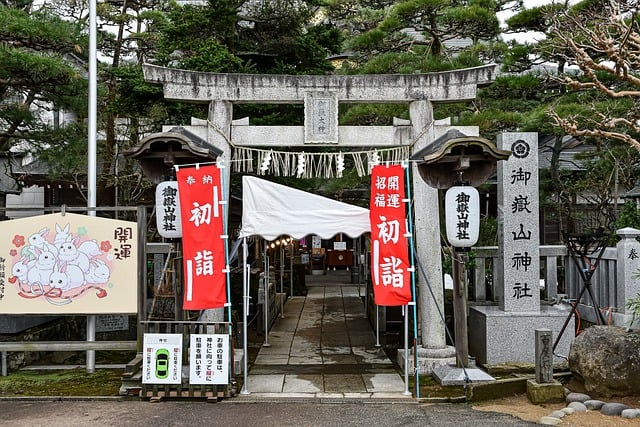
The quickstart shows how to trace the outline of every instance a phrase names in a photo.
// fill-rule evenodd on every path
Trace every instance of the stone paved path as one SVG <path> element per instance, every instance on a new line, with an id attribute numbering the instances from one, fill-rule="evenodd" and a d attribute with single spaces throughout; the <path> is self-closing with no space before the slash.
<path id="1" fill-rule="evenodd" d="M 329 274 L 325 276 L 307 276 L 308 295 L 289 298 L 284 307 L 284 318 L 278 318 L 271 330 L 267 340 L 268 346 L 262 346 L 253 366 L 249 371 L 247 389 L 253 398 L 262 397 L 366 398 L 410 398 L 410 394 L 405 391 L 404 381 L 382 349 L 376 346 L 376 337 L 367 319 L 361 294 L 364 290 L 348 283 L 349 275 Z"/>

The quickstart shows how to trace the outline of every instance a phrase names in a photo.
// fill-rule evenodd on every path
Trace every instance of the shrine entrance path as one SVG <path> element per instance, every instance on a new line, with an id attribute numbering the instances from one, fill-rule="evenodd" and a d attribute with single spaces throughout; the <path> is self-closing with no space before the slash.
<path id="1" fill-rule="evenodd" d="M 363 300 L 364 287 L 349 283 L 350 275 L 348 271 L 331 271 L 324 275 L 306 275 L 307 295 L 290 297 L 284 305 L 284 317 L 278 317 L 268 336 L 268 347 L 263 344 L 248 375 L 247 391 L 251 394 L 239 396 L 253 398 L 303 398 L 406 399 L 412 396 L 405 394 L 405 385 L 403 379 L 381 347 L 377 347 L 375 334 L 366 316 Z"/>

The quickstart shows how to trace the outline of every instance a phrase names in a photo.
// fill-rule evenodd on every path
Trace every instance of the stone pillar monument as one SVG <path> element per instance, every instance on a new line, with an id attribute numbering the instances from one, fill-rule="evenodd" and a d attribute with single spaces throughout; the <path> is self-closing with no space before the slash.
<path id="1" fill-rule="evenodd" d="M 540 305 L 540 285 L 538 151 L 537 133 L 505 133 L 498 136 L 497 148 L 513 152 L 509 159 L 498 163 L 499 269 L 503 273 L 495 281 L 498 306 L 471 306 L 469 318 L 470 352 L 479 364 L 492 364 L 514 362 L 534 362 L 535 330 L 542 327 L 558 334 L 570 310 L 565 306 Z M 556 349 L 558 354 L 567 355 L 573 334 L 565 333 Z"/>
<path id="2" fill-rule="evenodd" d="M 233 109 L 232 103 L 224 100 L 214 100 L 209 103 L 208 131 L 207 140 L 213 146 L 222 150 L 223 154 L 218 157 L 218 163 L 223 165 L 224 169 L 221 172 L 224 178 L 224 190 L 228 204 L 230 193 L 231 165 L 231 147 L 229 143 L 231 136 L 231 129 Z M 200 315 L 199 321 L 216 322 L 221 322 L 225 321 L 225 308 L 203 310 Z"/>
<path id="3" fill-rule="evenodd" d="M 501 134 L 498 139 L 498 148 L 511 150 L 512 154 L 509 160 L 498 164 L 498 208 L 500 239 L 500 254 L 504 285 L 497 288 L 499 305 L 506 312 L 538 312 L 540 308 L 540 294 L 539 290 L 540 272 L 539 243 L 539 196 L 537 134 Z"/>
<path id="4" fill-rule="evenodd" d="M 430 374 L 436 366 L 443 365 L 455 364 L 455 348 L 446 344 L 445 325 L 440 316 L 438 307 L 444 308 L 443 279 L 441 260 L 440 246 L 432 243 L 440 241 L 440 232 L 438 190 L 425 184 L 420 175 L 414 162 L 412 168 L 415 221 L 415 240 L 417 259 L 421 262 L 428 277 L 424 278 L 416 265 L 418 281 L 419 297 L 418 305 L 422 311 L 420 327 L 420 334 L 422 338 L 422 345 L 412 350 L 418 352 L 418 371 L 422 374 Z M 436 139 L 433 120 L 433 108 L 430 102 L 424 100 L 411 102 L 410 107 L 410 119 L 415 140 L 414 152 L 418 151 Z M 428 286 L 432 286 L 434 298 L 429 290 Z M 408 358 L 413 361 L 412 354 Z"/>
<path id="5" fill-rule="evenodd" d="M 640 294 L 640 282 L 637 275 L 640 271 L 640 243 L 637 239 L 640 235 L 640 230 L 628 227 L 616 231 L 621 240 L 617 243 L 617 275 L 618 283 L 623 283 L 623 286 L 618 285 L 619 291 L 616 300 L 616 306 L 623 310 L 623 318 L 618 324 L 630 325 L 632 315 L 626 305 L 628 300 L 632 298 L 637 298 Z M 635 324 L 637 326 L 638 319 Z"/>

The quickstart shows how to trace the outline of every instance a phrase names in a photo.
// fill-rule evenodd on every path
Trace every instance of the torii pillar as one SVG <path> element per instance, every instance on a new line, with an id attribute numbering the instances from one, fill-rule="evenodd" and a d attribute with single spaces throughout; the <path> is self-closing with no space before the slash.
<path id="1" fill-rule="evenodd" d="M 189 130 L 223 152 L 219 158 L 226 162 L 225 177 L 230 178 L 231 140 L 236 147 L 257 147 L 264 149 L 286 145 L 292 148 L 325 145 L 336 147 L 382 147 L 413 146 L 414 152 L 423 148 L 447 130 L 448 126 L 434 126 L 432 104 L 475 100 L 478 86 L 488 84 L 494 80 L 497 66 L 490 65 L 460 70 L 435 73 L 400 75 L 326 75 L 310 76 L 206 73 L 167 68 L 144 64 L 143 69 L 146 81 L 163 85 L 164 97 L 168 99 L 209 105 L 208 120 L 193 119 Z M 420 334 L 421 342 L 417 349 L 419 359 L 418 368 L 420 373 L 430 373 L 434 366 L 451 363 L 455 358 L 454 348 L 446 345 L 444 320 L 440 318 L 438 306 L 443 310 L 444 294 L 441 260 L 439 215 L 437 190 L 424 184 L 414 167 L 413 184 L 415 216 L 414 241 L 416 245 L 418 257 L 425 270 L 426 279 L 418 273 Z M 398 120 L 394 126 L 338 126 L 338 103 L 407 103 L 410 107 L 410 124 Z M 305 104 L 305 126 L 249 126 L 248 120 L 232 121 L 233 103 L 294 104 Z M 205 313 L 206 320 L 223 320 L 222 310 Z M 315 127 L 316 117 L 328 125 L 321 129 Z M 466 135 L 477 135 L 478 129 L 464 129 Z"/>

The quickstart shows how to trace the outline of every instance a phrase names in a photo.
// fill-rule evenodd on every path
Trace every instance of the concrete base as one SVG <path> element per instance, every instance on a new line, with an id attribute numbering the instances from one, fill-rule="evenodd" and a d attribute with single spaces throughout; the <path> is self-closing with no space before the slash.
<path id="1" fill-rule="evenodd" d="M 538 383 L 533 379 L 527 380 L 527 396 L 533 404 L 539 404 L 557 402 L 562 402 L 565 398 L 563 385 L 559 382 L 554 380 L 552 383 Z"/>
<path id="2" fill-rule="evenodd" d="M 495 306 L 470 306 L 469 321 L 469 353 L 475 356 L 477 363 L 481 365 L 520 362 L 535 363 L 535 330 L 541 328 L 551 329 L 554 343 L 570 311 L 570 307 L 566 304 L 558 306 L 542 306 L 539 312 L 506 312 Z M 570 344 L 575 336 L 574 316 L 570 321 L 555 351 L 556 355 L 568 356 Z M 556 356 L 553 363 L 565 360 Z"/>
<path id="3" fill-rule="evenodd" d="M 417 369 L 419 375 L 430 375 L 436 367 L 456 364 L 455 349 L 456 348 L 448 346 L 440 349 L 433 349 L 418 347 L 417 354 Z M 397 351 L 397 362 L 404 374 L 405 364 L 405 352 L 403 348 Z M 410 348 L 408 356 L 408 369 L 412 375 L 415 369 L 414 352 L 414 348 Z"/>
<path id="4" fill-rule="evenodd" d="M 489 375 L 485 372 L 477 368 L 458 368 L 452 365 L 441 365 L 433 369 L 432 375 L 442 386 L 464 385 L 468 383 L 486 382 L 495 381 L 495 378 Z"/>
<path id="5" fill-rule="evenodd" d="M 242 349 L 234 349 L 233 362 L 233 370 L 234 375 L 240 375 L 244 373 L 244 350 Z"/>

